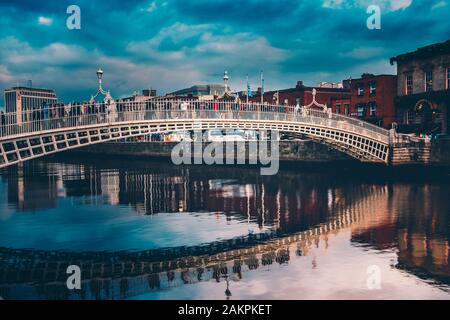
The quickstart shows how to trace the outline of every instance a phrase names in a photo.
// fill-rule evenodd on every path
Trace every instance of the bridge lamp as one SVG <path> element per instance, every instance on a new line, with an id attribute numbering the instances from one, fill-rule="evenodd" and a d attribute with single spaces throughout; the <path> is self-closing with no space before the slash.
<path id="1" fill-rule="evenodd" d="M 98 80 L 100 80 L 101 82 L 103 74 L 103 70 L 99 68 L 96 73 L 97 75 Z"/>
<path id="2" fill-rule="evenodd" d="M 103 89 L 102 86 L 102 81 L 103 73 L 104 73 L 102 69 L 100 68 L 99 68 L 96 73 L 98 80 L 98 84 L 99 86 L 97 94 L 100 93 L 105 94 Z"/>
<path id="3" fill-rule="evenodd" d="M 102 92 L 102 84 L 103 70 L 99 68 L 96 73 L 98 79 L 99 85 L 99 91 Z"/>

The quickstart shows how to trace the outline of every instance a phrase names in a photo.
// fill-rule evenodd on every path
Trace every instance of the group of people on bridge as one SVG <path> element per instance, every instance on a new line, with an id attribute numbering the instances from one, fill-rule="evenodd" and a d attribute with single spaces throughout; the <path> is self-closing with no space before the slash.
<path id="1" fill-rule="evenodd" d="M 46 129 L 66 127 L 70 125 L 92 124 L 99 123 L 138 120 L 145 120 L 195 117 L 200 118 L 208 113 L 208 117 L 220 118 L 225 113 L 230 113 L 234 117 L 239 117 L 239 112 L 247 112 L 250 117 L 255 116 L 259 113 L 282 114 L 300 114 L 303 108 L 298 105 L 294 107 L 286 105 L 275 105 L 250 102 L 210 100 L 206 101 L 196 100 L 168 100 L 153 99 L 140 102 L 132 101 L 92 102 L 46 105 L 17 113 L 7 113 L 1 112 L 0 123 L 0 136 L 4 136 L 15 132 L 14 127 L 24 127 L 31 126 L 37 131 Z"/>

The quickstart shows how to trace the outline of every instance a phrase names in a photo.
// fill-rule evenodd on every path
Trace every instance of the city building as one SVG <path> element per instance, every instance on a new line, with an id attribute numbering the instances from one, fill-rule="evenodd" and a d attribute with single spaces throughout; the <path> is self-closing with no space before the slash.
<path id="1" fill-rule="evenodd" d="M 283 89 L 272 91 L 264 92 L 263 101 L 269 103 L 276 103 L 294 106 L 297 105 L 309 105 L 313 100 L 313 95 L 312 93 L 315 88 L 316 91 L 316 101 L 321 104 L 325 104 L 330 108 L 335 100 L 345 99 L 349 98 L 350 90 L 341 86 L 336 85 L 325 85 L 314 87 L 305 86 L 302 81 L 298 81 L 296 87 L 293 88 Z M 255 102 L 261 102 L 261 88 L 258 88 L 257 94 L 250 98 L 250 101 Z"/>
<path id="2" fill-rule="evenodd" d="M 238 96 L 236 93 L 231 92 L 229 82 L 229 78 L 228 71 L 224 71 L 223 80 L 223 84 L 218 84 L 196 85 L 169 93 L 164 97 L 174 99 L 183 99 L 208 100 L 218 99 L 221 100 L 236 100 Z"/>
<path id="3" fill-rule="evenodd" d="M 27 87 L 14 87 L 9 89 L 5 89 L 4 95 L 5 101 L 5 113 L 12 113 L 16 112 L 17 116 L 14 122 L 19 124 L 30 120 L 31 114 L 26 112 L 29 111 L 44 108 L 56 104 L 58 99 L 56 93 L 52 90 Z"/>
<path id="4" fill-rule="evenodd" d="M 357 118 L 386 128 L 391 128 L 392 124 L 395 120 L 395 99 L 397 87 L 397 76 L 393 75 L 375 75 L 365 73 L 358 79 L 349 79 L 343 81 L 343 87 L 350 90 L 349 98 L 345 99 L 339 99 L 332 102 L 332 108 L 334 113 L 341 114 Z"/>
<path id="5" fill-rule="evenodd" d="M 355 117 L 358 115 L 354 112 L 352 112 L 351 105 L 351 100 L 349 96 L 348 98 L 340 99 L 333 100 L 332 103 L 331 108 L 332 106 L 332 111 L 337 114 L 341 114 L 347 116 L 351 116 Z"/>
<path id="6" fill-rule="evenodd" d="M 398 130 L 401 132 L 409 132 L 433 134 L 448 134 L 449 126 L 450 84 L 450 40 L 420 48 L 415 51 L 399 55 L 390 59 L 391 64 L 397 63 L 397 71 L 398 79 L 396 105 L 396 120 L 398 124 Z"/>
<path id="7" fill-rule="evenodd" d="M 219 84 L 209 84 L 205 85 L 196 85 L 170 93 L 169 95 L 178 96 L 190 96 L 194 97 L 203 96 L 220 96 L 224 94 L 226 90 L 225 89 L 225 85 Z"/>
<path id="8" fill-rule="evenodd" d="M 343 88 L 343 83 L 339 82 L 320 82 L 318 86 L 322 88 Z"/>
<path id="9" fill-rule="evenodd" d="M 157 93 L 156 89 L 143 89 L 142 91 L 142 95 L 148 97 L 156 97 Z"/>
<path id="10" fill-rule="evenodd" d="M 152 99 L 156 97 L 156 90 L 152 89 L 144 89 L 143 91 L 142 89 L 142 94 L 138 94 L 136 91 L 132 96 L 121 98 L 117 101 L 124 102 L 137 102 L 148 101 L 146 100 Z"/>

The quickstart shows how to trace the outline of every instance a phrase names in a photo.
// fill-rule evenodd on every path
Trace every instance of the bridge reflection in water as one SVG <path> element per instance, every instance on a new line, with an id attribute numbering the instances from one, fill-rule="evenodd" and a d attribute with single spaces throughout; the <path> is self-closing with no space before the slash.
<path id="1" fill-rule="evenodd" d="M 440 193 L 431 185 L 399 185 L 381 181 L 369 183 L 356 179 L 329 178 L 323 175 L 282 172 L 277 176 L 261 177 L 251 170 L 235 168 L 176 167 L 168 165 L 136 162 L 135 170 L 124 169 L 118 162 L 112 161 L 100 165 L 91 163 L 57 163 L 33 162 L 17 169 L 11 168 L 2 175 L 7 184 L 9 208 L 26 212 L 60 207 L 58 199 L 81 199 L 85 205 L 98 205 L 105 204 L 132 208 L 139 216 L 156 215 L 168 212 L 211 212 L 220 217 L 257 226 L 245 234 L 193 244 L 160 246 L 155 248 L 134 250 L 92 250 L 29 249 L 15 248 L 15 243 L 0 248 L 0 296 L 7 298 L 86 299 L 121 299 L 198 282 L 212 281 L 227 284 L 223 297 L 231 295 L 229 284 L 244 279 L 247 273 L 271 270 L 275 265 L 287 265 L 293 260 L 307 256 L 318 246 L 333 246 L 329 239 L 343 232 L 350 232 L 352 243 L 382 250 L 388 249 L 398 252 L 398 268 L 444 285 L 450 284 L 448 223 L 448 204 L 432 199 Z M 69 291 L 66 286 L 66 267 L 73 264 L 80 265 L 82 272 L 82 291 Z M 418 204 L 418 215 L 411 216 L 410 211 Z"/>

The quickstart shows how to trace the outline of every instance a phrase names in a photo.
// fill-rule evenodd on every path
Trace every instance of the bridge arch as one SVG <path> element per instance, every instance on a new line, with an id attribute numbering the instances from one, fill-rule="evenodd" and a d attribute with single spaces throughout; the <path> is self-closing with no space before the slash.
<path id="1" fill-rule="evenodd" d="M 271 130 L 302 135 L 341 151 L 361 161 L 387 163 L 389 154 L 389 131 L 362 121 L 325 111 L 276 105 L 244 104 L 225 102 L 173 101 L 155 101 L 153 102 L 115 104 L 112 111 L 111 105 L 97 104 L 98 112 L 92 113 L 83 111 L 84 105 L 72 106 L 69 114 L 53 118 L 43 119 L 32 115 L 27 118 L 36 119 L 22 124 L 13 123 L 3 126 L 0 137 L 0 168 L 51 154 L 89 145 L 121 139 L 158 133 L 193 130 L 224 129 L 230 128 L 260 130 Z"/>

